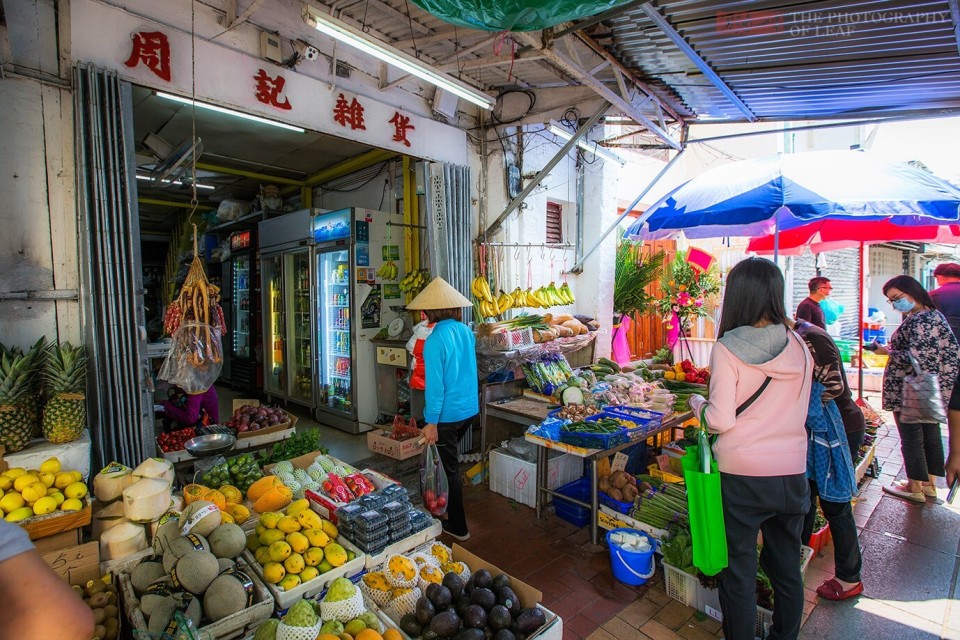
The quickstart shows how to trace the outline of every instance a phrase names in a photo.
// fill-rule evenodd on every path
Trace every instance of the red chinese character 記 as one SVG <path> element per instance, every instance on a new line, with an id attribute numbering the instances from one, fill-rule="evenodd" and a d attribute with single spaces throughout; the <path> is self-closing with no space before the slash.
<path id="1" fill-rule="evenodd" d="M 124 64 L 132 69 L 142 63 L 156 75 L 167 82 L 171 81 L 170 56 L 170 48 L 167 36 L 161 32 L 138 32 L 131 35 L 133 47 L 130 57 Z"/>
<path id="2" fill-rule="evenodd" d="M 402 115 L 397 111 L 392 118 L 388 122 L 394 125 L 395 131 L 393 137 L 393 141 L 403 143 L 408 147 L 412 146 L 410 142 L 407 138 L 407 130 L 415 130 L 414 126 L 410 124 L 410 117 Z"/>
<path id="3" fill-rule="evenodd" d="M 355 97 L 351 102 L 347 101 L 343 93 L 340 93 L 333 110 L 334 114 L 334 120 L 340 125 L 345 127 L 349 125 L 352 130 L 366 130 L 364 119 L 364 109 Z"/>
<path id="4" fill-rule="evenodd" d="M 280 102 L 280 95 L 284 89 L 285 80 L 282 76 L 270 77 L 265 70 L 260 69 L 258 74 L 254 78 L 257 82 L 256 96 L 257 100 L 265 104 L 282 109 L 289 110 L 293 108 L 288 99 L 284 98 L 283 102 Z"/>

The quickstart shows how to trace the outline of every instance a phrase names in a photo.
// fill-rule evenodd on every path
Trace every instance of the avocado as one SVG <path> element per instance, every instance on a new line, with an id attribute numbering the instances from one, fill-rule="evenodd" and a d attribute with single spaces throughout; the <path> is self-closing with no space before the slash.
<path id="1" fill-rule="evenodd" d="M 501 589 L 497 598 L 497 603 L 504 606 L 508 609 L 512 616 L 518 616 L 522 610 L 522 605 L 519 598 L 512 589 L 511 587 L 507 586 Z"/>
<path id="2" fill-rule="evenodd" d="M 472 604 L 470 597 L 466 595 L 462 595 L 457 601 L 455 609 L 458 615 L 462 616 L 465 614 L 466 608 Z"/>
<path id="3" fill-rule="evenodd" d="M 481 629 L 475 628 L 465 628 L 458 633 L 455 640 L 484 640 L 484 633 Z"/>
<path id="4" fill-rule="evenodd" d="M 498 604 L 491 609 L 488 615 L 488 625 L 496 631 L 509 628 L 513 620 L 510 611 L 503 605 Z"/>
<path id="5" fill-rule="evenodd" d="M 414 614 L 406 614 L 401 619 L 399 623 L 400 629 L 409 636 L 413 638 L 421 636 L 422 630 L 422 626 Z"/>
<path id="6" fill-rule="evenodd" d="M 490 588 L 493 582 L 493 578 L 490 572 L 485 569 L 480 569 L 474 573 L 472 577 L 475 587 L 480 588 Z"/>
<path id="7" fill-rule="evenodd" d="M 473 574 L 464 585 L 464 589 L 463 593 L 469 595 L 475 587 L 474 578 Z"/>
<path id="8" fill-rule="evenodd" d="M 545 615 L 541 609 L 535 607 L 523 610 L 516 620 L 518 628 L 523 634 L 530 634 L 546 624 L 546 620 Z"/>
<path id="9" fill-rule="evenodd" d="M 500 574 L 493 578 L 492 584 L 490 588 L 497 594 L 502 588 L 511 586 L 510 579 L 506 574 Z"/>
<path id="10" fill-rule="evenodd" d="M 483 632 L 484 640 L 493 640 L 494 636 L 494 631 L 488 626 L 483 629 Z"/>
<path id="11" fill-rule="evenodd" d="M 485 611 L 489 611 L 497 602 L 497 599 L 493 592 L 487 588 L 477 588 L 469 595 L 473 604 L 480 605 Z"/>
<path id="12" fill-rule="evenodd" d="M 457 600 L 463 594 L 464 586 L 464 580 L 457 574 L 449 571 L 444 577 L 441 584 L 450 590 L 453 600 Z"/>
<path id="13" fill-rule="evenodd" d="M 497 631 L 494 637 L 494 640 L 515 640 L 515 636 L 513 632 L 508 629 L 501 629 Z"/>
<path id="14" fill-rule="evenodd" d="M 480 605 L 472 604 L 467 607 L 463 617 L 464 625 L 467 627 L 472 627 L 478 629 L 484 628 L 487 624 L 487 612 Z"/>
<path id="15" fill-rule="evenodd" d="M 432 618 L 436 615 L 437 611 L 433 604 L 427 597 L 424 596 L 418 599 L 415 609 L 415 618 L 418 623 L 423 626 L 429 625 Z"/>
<path id="16" fill-rule="evenodd" d="M 457 634 L 460 628 L 460 618 L 452 611 L 443 611 L 435 615 L 431 621 L 429 629 L 435 633 L 439 638 L 452 638 Z"/>
<path id="17" fill-rule="evenodd" d="M 425 627 L 422 632 L 420 636 L 420 640 L 438 640 L 439 636 L 428 627 Z"/>
<path id="18" fill-rule="evenodd" d="M 450 590 L 444 586 L 431 583 L 428 587 L 426 593 L 427 598 L 432 602 L 438 612 L 451 606 L 453 599 Z"/>

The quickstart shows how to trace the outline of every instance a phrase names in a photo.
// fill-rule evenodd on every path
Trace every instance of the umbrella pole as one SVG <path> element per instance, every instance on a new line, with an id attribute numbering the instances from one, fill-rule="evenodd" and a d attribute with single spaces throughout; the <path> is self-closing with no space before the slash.
<path id="1" fill-rule="evenodd" d="M 858 316 L 857 326 L 858 342 L 858 399 L 863 401 L 864 374 L 863 369 L 863 336 L 864 298 L 865 277 L 864 260 L 864 243 L 860 241 L 859 248 L 859 269 Z"/>
<path id="2" fill-rule="evenodd" d="M 779 267 L 779 218 L 778 211 L 774 215 L 775 224 L 774 243 L 774 261 Z"/>

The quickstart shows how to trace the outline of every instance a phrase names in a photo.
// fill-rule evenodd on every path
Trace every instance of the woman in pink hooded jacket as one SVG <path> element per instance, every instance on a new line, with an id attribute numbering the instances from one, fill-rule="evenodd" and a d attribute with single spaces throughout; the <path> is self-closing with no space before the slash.
<path id="1" fill-rule="evenodd" d="M 812 383 L 812 360 L 804 341 L 789 327 L 784 305 L 784 277 L 774 262 L 760 258 L 750 258 L 737 264 L 728 275 L 717 342 L 712 351 L 709 402 L 701 396 L 691 396 L 690 406 L 717 438 L 714 451 L 720 473 L 724 520 L 728 549 L 728 567 L 719 574 L 719 592 L 725 640 L 753 640 L 756 615 L 757 533 L 764 533 L 760 563 L 775 589 L 773 625 L 768 638 L 790 640 L 798 638 L 804 604 L 803 583 L 800 567 L 801 531 L 811 496 L 806 476 L 807 435 L 805 424 Z"/>

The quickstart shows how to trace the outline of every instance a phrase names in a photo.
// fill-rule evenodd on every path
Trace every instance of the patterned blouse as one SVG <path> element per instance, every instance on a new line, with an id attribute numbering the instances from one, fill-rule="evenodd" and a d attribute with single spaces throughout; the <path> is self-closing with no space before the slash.
<path id="1" fill-rule="evenodd" d="M 902 404 L 902 390 L 905 377 L 913 371 L 907 351 L 912 350 L 923 370 L 938 375 L 944 406 L 948 403 L 960 366 L 960 347 L 946 319 L 938 310 L 927 310 L 907 316 L 893 335 L 889 346 L 890 356 L 884 373 L 882 397 L 883 410 L 899 411 Z"/>

